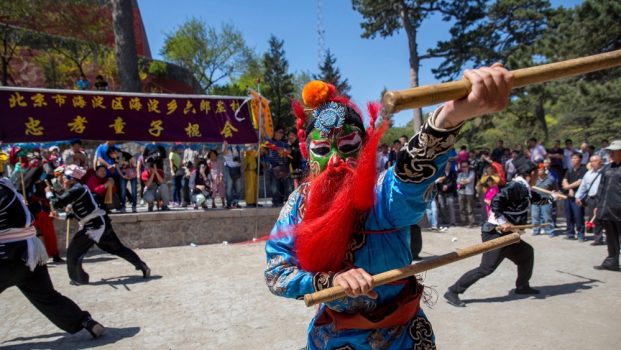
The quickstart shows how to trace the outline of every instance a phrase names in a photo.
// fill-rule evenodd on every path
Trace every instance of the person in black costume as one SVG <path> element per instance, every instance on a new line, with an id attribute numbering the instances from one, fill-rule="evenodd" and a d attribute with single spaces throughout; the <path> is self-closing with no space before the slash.
<path id="1" fill-rule="evenodd" d="M 46 264 L 47 256 L 45 249 L 41 241 L 37 238 L 35 229 L 32 225 L 34 218 L 24 203 L 24 199 L 15 189 L 12 183 L 6 179 L 0 179 L 0 293 L 12 286 L 16 286 L 36 308 L 58 327 L 67 332 L 72 333 L 85 329 L 96 339 L 105 332 L 105 328 L 99 323 L 91 318 L 90 314 L 82 309 L 70 299 L 64 296 L 54 289 Z"/>
<path id="2" fill-rule="evenodd" d="M 487 221 L 482 227 L 482 242 L 497 238 L 513 231 L 513 225 L 522 225 L 527 223 L 528 214 L 531 204 L 543 204 L 551 201 L 551 198 L 533 191 L 530 186 L 536 178 L 536 167 L 527 157 L 521 156 L 513 161 L 517 171 L 517 176 L 510 182 L 492 199 L 490 216 Z M 480 279 L 490 275 L 506 257 L 518 266 L 515 294 L 538 294 L 539 291 L 530 287 L 529 281 L 531 277 L 534 263 L 534 252 L 532 246 L 523 241 L 498 249 L 483 253 L 480 266 L 467 272 L 453 285 L 448 290 L 444 295 L 445 299 L 452 305 L 460 307 L 466 306 L 464 302 L 460 300 L 459 295 Z"/>
<path id="3" fill-rule="evenodd" d="M 85 174 L 83 170 L 76 166 L 68 166 L 64 173 L 65 178 L 63 184 L 66 191 L 58 197 L 50 187 L 46 188 L 46 195 L 55 208 L 70 208 L 68 216 L 76 219 L 79 223 L 79 230 L 70 242 L 67 252 L 67 265 L 69 277 L 74 284 L 85 284 L 89 282 L 89 276 L 82 268 L 82 261 L 87 251 L 95 244 L 104 251 L 122 258 L 134 265 L 137 270 L 141 270 L 145 279 L 150 277 L 150 269 L 133 251 L 122 244 L 113 230 L 110 219 L 104 210 L 99 207 L 88 187 L 77 181 Z"/>

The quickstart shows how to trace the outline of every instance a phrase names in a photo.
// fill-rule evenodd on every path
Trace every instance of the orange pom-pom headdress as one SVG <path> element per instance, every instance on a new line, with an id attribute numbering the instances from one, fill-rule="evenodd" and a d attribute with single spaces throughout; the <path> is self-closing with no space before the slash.
<path id="1" fill-rule="evenodd" d="M 365 129 L 359 108 L 346 97 L 340 95 L 334 85 L 318 80 L 313 80 L 305 85 L 302 92 L 302 98 L 303 104 L 311 110 L 309 121 L 307 111 L 299 101 L 294 100 L 292 104 L 293 110 L 297 118 L 298 137 L 300 141 L 300 146 L 303 157 L 308 158 L 308 152 L 306 142 L 307 135 L 315 128 L 319 130 L 323 133 L 328 133 L 333 129 L 342 127 L 345 123 L 355 125 L 364 131 Z M 375 123 L 379 114 L 380 105 L 376 103 L 369 103 L 368 108 L 370 119 L 370 126 L 367 133 L 370 135 L 375 129 Z"/>

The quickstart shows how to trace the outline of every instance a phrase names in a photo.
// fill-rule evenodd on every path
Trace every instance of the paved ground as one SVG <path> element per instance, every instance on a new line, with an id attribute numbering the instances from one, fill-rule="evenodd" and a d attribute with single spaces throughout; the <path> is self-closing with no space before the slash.
<path id="1" fill-rule="evenodd" d="M 93 341 L 85 331 L 70 336 L 56 328 L 31 306 L 15 287 L 7 290 L 0 296 L 0 349 L 65 349 L 86 348 L 121 349 L 298 349 L 304 345 L 306 325 L 314 312 L 299 301 L 282 299 L 271 295 L 263 283 L 262 273 L 264 262 L 263 243 L 245 245 L 218 245 L 149 249 L 138 252 L 153 269 L 154 279 L 144 282 L 128 263 L 108 255 L 96 255 L 88 258 L 85 267 L 94 283 L 86 286 L 70 286 L 64 265 L 50 267 L 52 278 L 58 290 L 73 299 L 110 329 L 103 338 Z M 494 274 L 474 285 L 463 297 L 469 302 L 467 308 L 456 308 L 447 304 L 441 295 L 461 274 L 478 263 L 478 258 L 473 258 L 426 273 L 425 283 L 434 289 L 438 298 L 432 308 L 424 307 L 435 328 L 439 349 L 618 349 L 621 339 L 618 325 L 621 318 L 621 273 L 594 270 L 592 266 L 601 262 L 605 254 L 605 248 L 556 238 L 525 236 L 526 240 L 535 246 L 536 262 L 532 285 L 542 290 L 542 294 L 536 297 L 522 297 L 510 294 L 515 278 L 515 269 L 511 262 L 505 261 Z M 479 242 L 478 230 L 453 228 L 444 233 L 424 232 L 424 256 L 436 255 Z"/>

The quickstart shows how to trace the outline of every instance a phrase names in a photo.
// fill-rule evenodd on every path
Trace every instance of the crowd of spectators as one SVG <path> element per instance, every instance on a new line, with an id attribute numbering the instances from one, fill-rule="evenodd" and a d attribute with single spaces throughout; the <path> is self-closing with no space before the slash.
<path id="1" fill-rule="evenodd" d="M 257 168 L 263 173 L 274 207 L 282 206 L 293 189 L 297 187 L 306 167 L 301 155 L 295 129 L 287 130 L 277 127 L 271 140 L 263 143 L 260 149 L 261 159 L 259 164 L 256 145 L 243 146 L 224 144 L 212 148 L 175 144 L 168 148 L 154 142 L 132 149 L 109 140 L 101 144 L 90 154 L 84 148 L 80 140 L 73 140 L 62 152 L 58 146 L 40 150 L 28 150 L 28 154 L 20 154 L 19 146 L 8 149 L 3 162 L 0 154 L 0 169 L 8 176 L 21 158 L 24 167 L 41 167 L 43 174 L 50 177 L 63 166 L 75 164 L 89 171 L 84 181 L 108 209 L 121 213 L 127 212 L 127 206 L 135 213 L 139 204 L 145 205 L 148 211 L 166 211 L 173 207 L 202 209 L 222 207 L 228 209 L 241 207 L 240 200 L 244 199 L 249 207 L 260 205 L 257 200 Z M 603 244 L 602 227 L 592 220 L 594 197 L 597 193 L 600 171 L 610 160 L 607 151 L 608 141 L 603 139 L 598 149 L 584 141 L 577 149 L 569 138 L 561 149 L 561 141 L 556 139 L 548 149 L 532 137 L 523 146 L 505 147 L 502 140 L 497 141 L 493 149 L 483 148 L 475 150 L 464 145 L 449 152 L 449 162 L 436 183 L 435 194 L 427 205 L 427 218 L 432 230 L 445 231 L 448 227 L 460 225 L 474 227 L 486 221 L 491 200 L 501 187 L 515 175 L 514 159 L 521 154 L 528 156 L 539 168 L 537 187 L 565 194 L 569 199 L 550 205 L 532 206 L 532 219 L 534 224 L 553 223 L 549 228 L 535 229 L 534 234 L 545 233 L 553 236 L 558 216 L 561 211 L 567 223 L 566 237 L 585 240 L 585 231 L 593 229 L 596 234 L 595 244 Z M 378 147 L 377 170 L 380 172 L 395 164 L 398 152 L 408 140 L 403 136 L 390 145 L 382 144 Z"/>
<path id="2" fill-rule="evenodd" d="M 586 240 L 586 231 L 594 231 L 593 245 L 604 244 L 601 224 L 593 215 L 602 169 L 610 162 L 610 157 L 606 149 L 609 145 L 608 140 L 602 140 L 598 148 L 584 141 L 576 149 L 572 140 L 567 138 L 561 148 L 561 140 L 554 140 L 548 148 L 535 138 L 530 138 L 524 145 L 520 144 L 507 148 L 502 140 L 498 140 L 492 149 L 484 147 L 475 150 L 465 145 L 449 151 L 449 162 L 437 180 L 434 193 L 427 207 L 427 220 L 432 230 L 443 231 L 452 226 L 464 226 L 473 227 L 486 222 L 489 214 L 491 200 L 501 187 L 513 178 L 516 172 L 513 162 L 519 155 L 525 155 L 538 166 L 536 187 L 551 191 L 557 191 L 565 195 L 567 199 L 551 204 L 531 205 L 531 215 L 533 224 L 538 225 L 551 223 L 551 225 L 533 229 L 533 235 L 546 234 L 554 238 L 559 213 L 565 218 L 566 224 L 564 234 L 567 239 Z M 391 146 L 385 143 L 378 146 L 377 155 L 377 171 L 381 172 L 394 164 L 398 153 L 407 140 L 406 136 L 394 141 Z"/>
<path id="3" fill-rule="evenodd" d="M 63 151 L 56 145 L 43 149 L 8 145 L 0 156 L 0 176 L 12 177 L 14 183 L 19 183 L 18 174 L 40 168 L 41 175 L 26 185 L 28 191 L 35 191 L 36 186 L 45 186 L 45 182 L 62 173 L 63 167 L 72 164 L 82 167 L 88 173 L 82 180 L 95 195 L 100 204 L 112 213 L 127 213 L 129 206 L 134 214 L 143 204 L 148 211 L 168 211 L 172 208 L 185 208 L 204 209 L 221 207 L 226 209 L 241 208 L 243 200 L 248 207 L 262 206 L 258 203 L 259 185 L 257 170 L 265 177 L 264 194 L 272 196 L 272 206 L 281 207 L 297 184 L 305 166 L 300 153 L 295 130 L 291 130 L 288 138 L 284 138 L 285 129 L 277 129 L 273 139 L 263 143 L 260 149 L 260 163 L 257 145 L 230 145 L 226 142 L 220 145 L 206 145 L 174 144 L 168 147 L 152 142 L 141 146 L 135 143 L 117 144 L 113 141 L 105 141 L 93 149 L 86 149 L 80 140 L 72 140 Z"/>

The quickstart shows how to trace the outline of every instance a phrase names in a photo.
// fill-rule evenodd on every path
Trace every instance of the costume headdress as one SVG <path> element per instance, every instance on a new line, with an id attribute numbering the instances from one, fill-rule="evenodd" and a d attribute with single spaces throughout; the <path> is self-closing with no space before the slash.
<path id="1" fill-rule="evenodd" d="M 310 111 L 310 118 L 308 118 L 304 107 L 300 101 L 294 100 L 292 104 L 294 113 L 297 118 L 298 137 L 300 141 L 300 146 L 303 157 L 308 158 L 308 151 L 306 145 L 306 139 L 312 129 L 317 128 L 323 135 L 327 134 L 332 130 L 341 128 L 345 124 L 352 124 L 364 131 L 365 129 L 359 108 L 354 104 L 347 97 L 339 95 L 334 85 L 318 80 L 314 80 L 305 85 L 302 92 L 302 97 L 303 103 Z M 368 109 L 370 120 L 370 124 L 366 135 L 371 135 L 375 130 L 375 125 L 381 106 L 379 103 L 368 103 Z"/>

